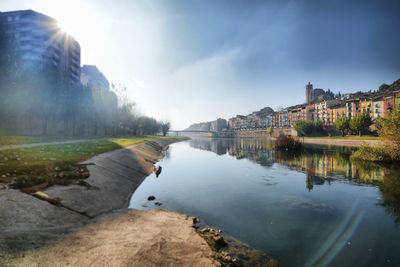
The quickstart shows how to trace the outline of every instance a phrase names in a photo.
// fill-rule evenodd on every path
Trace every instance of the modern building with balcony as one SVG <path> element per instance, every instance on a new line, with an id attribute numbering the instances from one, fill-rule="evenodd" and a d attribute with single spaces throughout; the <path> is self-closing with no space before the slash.
<path id="1" fill-rule="evenodd" d="M 81 51 L 79 43 L 73 37 L 62 31 L 58 25 L 56 20 L 50 17 L 32 10 L 23 10 L 19 11 L 0 12 L 0 22 L 3 29 L 7 45 L 7 51 L 0 51 L 0 53 L 6 53 L 10 63 L 14 65 L 15 69 L 22 72 L 28 70 L 41 70 L 50 69 L 57 70 L 63 78 L 75 84 L 80 82 L 80 69 Z"/>

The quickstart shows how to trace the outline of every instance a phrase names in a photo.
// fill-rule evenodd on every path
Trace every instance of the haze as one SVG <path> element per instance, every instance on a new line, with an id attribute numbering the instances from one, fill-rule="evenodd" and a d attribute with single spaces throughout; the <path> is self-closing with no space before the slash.
<path id="1" fill-rule="evenodd" d="M 81 45 L 82 53 L 82 64 L 96 64 L 112 82 L 127 84 L 130 98 L 138 104 L 141 112 L 159 119 L 169 119 L 174 129 L 182 129 L 194 122 L 213 120 L 218 117 L 228 118 L 240 114 L 246 114 L 266 106 L 275 108 L 304 102 L 304 86 L 309 80 L 317 87 L 344 93 L 377 88 L 383 82 L 390 83 L 399 78 L 400 68 L 400 58 L 398 30 L 400 26 L 399 1 L 320 1 L 316 0 L 292 1 L 103 1 L 96 0 L 80 1 L 61 1 L 3 0 L 0 4 L 0 11 L 31 9 L 53 17 L 58 20 L 63 28 L 74 36 Z"/>

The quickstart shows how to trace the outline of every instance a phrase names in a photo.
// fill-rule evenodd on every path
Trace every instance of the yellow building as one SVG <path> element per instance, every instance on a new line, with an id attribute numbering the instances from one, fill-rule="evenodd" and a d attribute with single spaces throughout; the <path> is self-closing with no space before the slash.
<path id="1" fill-rule="evenodd" d="M 330 125 L 334 125 L 339 117 L 346 117 L 347 113 L 346 105 L 343 103 L 340 104 L 336 105 L 329 108 L 328 109 L 328 120 L 330 124 Z"/>
<path id="2" fill-rule="evenodd" d="M 346 108 L 341 100 L 335 99 L 336 100 L 332 100 L 320 102 L 315 104 L 315 110 L 316 118 L 324 123 L 324 125 L 333 125 L 335 122 L 337 117 L 336 110 L 334 110 L 334 107 L 342 107 L 343 105 L 343 110 L 339 110 L 341 115 L 343 111 L 345 115 L 346 113 Z"/>
<path id="3" fill-rule="evenodd" d="M 373 117 L 373 100 L 370 98 L 364 98 L 360 99 L 360 109 L 361 113 L 365 113 Z"/>

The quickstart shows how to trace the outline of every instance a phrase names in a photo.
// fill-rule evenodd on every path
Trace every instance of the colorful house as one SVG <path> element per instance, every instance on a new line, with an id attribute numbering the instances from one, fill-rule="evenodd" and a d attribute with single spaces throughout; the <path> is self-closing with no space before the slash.
<path id="1" fill-rule="evenodd" d="M 347 112 L 346 105 L 343 103 L 339 103 L 339 104 L 332 106 L 328 108 L 328 125 L 334 125 L 336 122 L 338 118 L 347 116 Z"/>
<path id="2" fill-rule="evenodd" d="M 384 115 L 384 104 L 383 97 L 381 96 L 377 96 L 379 97 L 375 97 L 372 99 L 373 103 L 373 111 L 372 118 L 374 119 L 385 116 Z"/>
<path id="3" fill-rule="evenodd" d="M 346 107 L 347 117 L 350 119 L 356 116 L 360 113 L 360 103 L 359 98 L 352 98 L 347 100 L 346 101 Z"/>
<path id="4" fill-rule="evenodd" d="M 395 98 L 393 94 L 388 94 L 390 95 L 383 96 L 383 107 L 384 111 L 383 116 L 385 117 L 393 111 L 394 109 L 395 104 L 394 101 Z"/>
<path id="5" fill-rule="evenodd" d="M 364 98 L 360 99 L 359 106 L 360 104 L 360 109 L 361 113 L 364 113 L 370 115 L 370 117 L 373 117 L 373 101 L 372 99 L 368 97 L 369 98 Z"/>

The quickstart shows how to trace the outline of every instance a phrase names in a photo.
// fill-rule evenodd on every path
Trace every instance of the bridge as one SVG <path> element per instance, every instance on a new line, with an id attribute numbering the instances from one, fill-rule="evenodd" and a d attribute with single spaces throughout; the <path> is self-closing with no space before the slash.
<path id="1" fill-rule="evenodd" d="M 186 134 L 208 134 L 212 135 L 218 132 L 214 131 L 210 131 L 192 130 L 171 130 L 167 132 L 169 134 L 177 136 L 184 136 Z"/>

